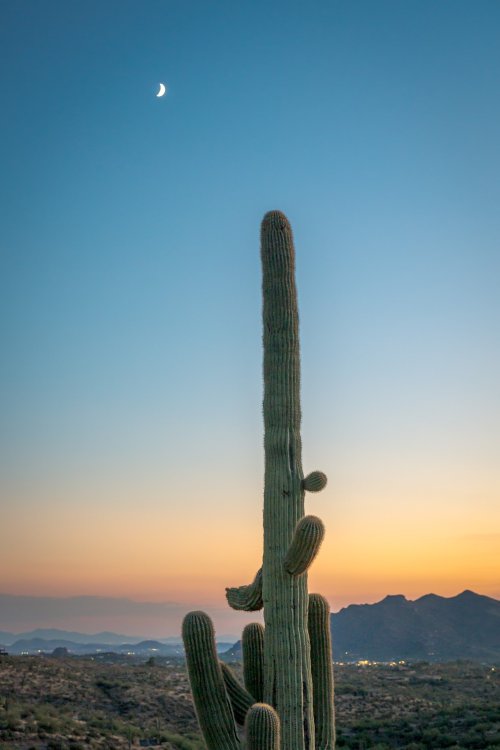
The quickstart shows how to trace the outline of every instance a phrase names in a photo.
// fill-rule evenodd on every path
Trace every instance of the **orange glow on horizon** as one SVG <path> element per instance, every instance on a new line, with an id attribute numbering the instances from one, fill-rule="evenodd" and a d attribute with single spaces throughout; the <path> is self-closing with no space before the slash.
<path id="1" fill-rule="evenodd" d="M 35 507 L 23 496 L 12 497 L 9 530 L 0 549 L 0 593 L 65 596 L 90 595 L 125 597 L 140 601 L 173 602 L 225 608 L 225 587 L 251 582 L 262 558 L 262 502 L 252 489 L 241 493 L 237 503 L 228 488 L 232 483 L 227 477 L 225 493 L 218 486 L 214 476 L 211 494 L 203 494 L 201 478 L 185 498 L 181 486 L 149 487 L 146 500 L 142 500 L 142 485 L 101 485 L 101 477 L 92 484 L 37 487 L 38 503 Z M 306 509 L 322 518 L 326 527 L 326 538 L 310 573 L 310 590 L 325 594 L 335 610 L 348 604 L 378 601 L 388 594 L 401 593 L 412 599 L 430 592 L 450 597 L 467 588 L 498 598 L 500 575 L 498 555 L 500 519 L 494 487 L 477 494 L 476 503 L 461 499 L 468 488 L 446 494 L 428 478 L 408 492 L 409 483 L 377 481 L 371 476 L 349 483 L 335 475 L 324 492 L 306 499 Z M 167 498 L 179 498 L 173 507 Z"/>

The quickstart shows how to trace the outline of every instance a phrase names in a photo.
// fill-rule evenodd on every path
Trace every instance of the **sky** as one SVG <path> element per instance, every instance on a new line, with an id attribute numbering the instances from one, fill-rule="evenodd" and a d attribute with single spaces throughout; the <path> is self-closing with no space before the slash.
<path id="1" fill-rule="evenodd" d="M 303 471 L 323 470 L 330 478 L 326 490 L 306 498 L 306 510 L 324 519 L 327 537 L 309 575 L 310 589 L 326 595 L 334 611 L 351 603 L 376 602 L 388 594 L 454 596 L 465 588 L 500 598 L 499 326 L 500 228 L 500 5 L 493 0 L 377 0 L 251 0 L 151 0 L 141 3 L 124 0 L 3 0 L 0 11 L 1 292 L 0 297 L 0 594 L 35 597 L 112 597 L 212 611 L 218 626 L 236 633 L 251 617 L 227 609 L 224 588 L 250 582 L 261 563 L 263 464 L 261 309 L 259 225 L 266 210 L 284 210 L 294 230 L 301 329 Z M 107 630 L 105 618 L 86 623 L 75 614 L 71 625 Z M 23 626 L 57 626 L 49 614 Z M 162 81 L 168 94 L 155 97 Z"/>

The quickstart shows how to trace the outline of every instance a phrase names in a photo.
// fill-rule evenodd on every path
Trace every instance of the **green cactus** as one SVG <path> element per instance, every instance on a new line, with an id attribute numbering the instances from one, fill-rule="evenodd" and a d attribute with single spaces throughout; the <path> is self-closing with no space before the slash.
<path id="1" fill-rule="evenodd" d="M 279 750 L 280 744 L 280 723 L 279 718 L 275 710 L 270 705 L 259 703 L 255 703 L 248 713 L 245 725 L 246 745 L 246 750 Z"/>
<path id="2" fill-rule="evenodd" d="M 194 611 L 187 614 L 183 622 L 182 632 L 190 681 L 193 693 L 198 720 L 209 749 L 221 748 L 221 750 L 239 750 L 240 744 L 235 725 L 234 715 L 226 689 L 222 672 L 217 656 L 213 625 L 209 617 L 203 612 Z"/>
<path id="3" fill-rule="evenodd" d="M 324 527 L 322 521 L 318 518 L 314 516 L 304 516 L 297 524 L 291 544 L 286 554 L 284 561 L 284 568 L 290 575 L 297 576 L 305 572 L 310 566 L 318 552 L 324 537 Z"/>
<path id="4" fill-rule="evenodd" d="M 335 733 L 333 691 L 332 653 L 330 629 L 329 625 L 330 615 L 329 605 L 325 598 L 318 594 L 309 594 L 308 627 L 311 646 L 311 659 L 315 732 L 315 744 L 316 750 L 326 750 L 335 746 Z"/>
<path id="5" fill-rule="evenodd" d="M 242 640 L 243 666 L 245 687 L 258 703 L 263 701 L 263 660 L 264 638 L 264 629 L 260 623 L 250 623 L 243 629 Z"/>
<path id="6" fill-rule="evenodd" d="M 316 516 L 304 516 L 304 491 L 316 492 L 324 488 L 327 480 L 323 472 L 315 471 L 304 478 L 301 461 L 300 360 L 294 248 L 290 223 L 280 211 L 271 211 L 264 217 L 261 230 L 261 251 L 263 274 L 264 416 L 265 438 L 264 535 L 263 563 L 251 584 L 227 589 L 226 596 L 231 608 L 252 611 L 264 608 L 265 628 L 255 623 L 244 629 L 243 646 L 245 690 L 232 673 L 218 664 L 212 631 L 198 613 L 187 615 L 183 629 L 189 674 L 198 718 L 209 750 L 242 748 L 233 722 L 242 723 L 245 716 L 245 736 L 247 750 L 334 750 L 335 740 L 333 702 L 333 679 L 328 604 L 324 598 L 307 592 L 307 570 L 318 552 L 324 536 L 324 525 Z M 206 648 L 205 656 L 196 652 Z M 220 690 L 226 688 L 225 701 Z M 232 720 L 235 734 L 229 729 Z"/>
<path id="7" fill-rule="evenodd" d="M 314 471 L 304 478 L 302 485 L 304 490 L 311 492 L 316 492 L 321 491 L 325 487 L 327 483 L 327 479 L 326 475 L 322 472 L 318 471 Z"/>
<path id="8" fill-rule="evenodd" d="M 230 667 L 221 661 L 221 669 L 228 696 L 232 706 L 236 722 L 242 726 L 245 722 L 245 718 L 249 709 L 255 704 L 255 700 L 246 689 L 241 686 Z"/>

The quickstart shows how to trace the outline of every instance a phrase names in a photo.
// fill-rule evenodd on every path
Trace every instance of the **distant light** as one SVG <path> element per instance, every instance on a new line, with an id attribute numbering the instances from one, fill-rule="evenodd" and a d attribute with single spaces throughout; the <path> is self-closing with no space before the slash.
<path id="1" fill-rule="evenodd" d="M 163 97 L 165 94 L 166 90 L 166 86 L 162 83 L 159 84 L 160 87 L 158 92 L 156 95 L 156 97 Z"/>

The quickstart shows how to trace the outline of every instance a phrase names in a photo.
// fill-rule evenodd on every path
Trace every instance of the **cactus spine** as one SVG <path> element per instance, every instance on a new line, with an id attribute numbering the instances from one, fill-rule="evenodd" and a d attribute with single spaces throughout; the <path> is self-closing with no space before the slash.
<path id="1" fill-rule="evenodd" d="M 334 750 L 333 680 L 328 603 L 319 595 L 307 595 L 307 570 L 318 552 L 324 536 L 324 525 L 316 516 L 304 516 L 304 493 L 321 491 L 326 484 L 326 476 L 317 470 L 304 478 L 301 460 L 300 359 L 294 247 L 290 224 L 282 212 L 271 211 L 264 217 L 261 230 L 261 254 L 263 274 L 264 414 L 265 439 L 264 536 L 263 563 L 251 584 L 225 590 L 228 602 L 234 609 L 249 611 L 264 608 L 265 630 L 254 624 L 245 629 L 243 644 L 245 688 L 238 686 L 233 675 L 219 666 L 206 623 L 200 620 L 200 613 L 188 614 L 184 628 L 188 668 L 198 717 L 209 750 L 242 747 L 229 727 L 230 717 L 241 724 L 246 711 L 245 725 L 246 747 L 253 750 Z M 201 657 L 195 652 L 204 646 L 210 654 Z M 222 700 L 221 688 L 226 685 L 226 700 Z M 204 636 L 195 635 L 198 627 Z"/>

